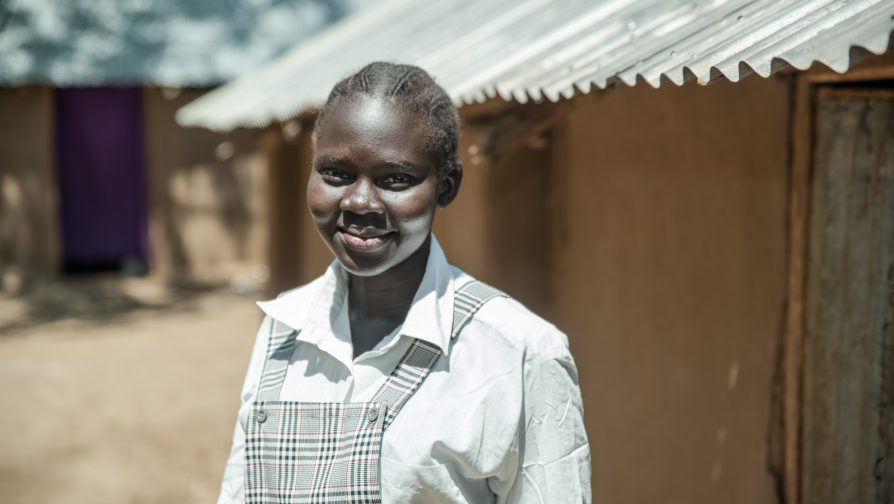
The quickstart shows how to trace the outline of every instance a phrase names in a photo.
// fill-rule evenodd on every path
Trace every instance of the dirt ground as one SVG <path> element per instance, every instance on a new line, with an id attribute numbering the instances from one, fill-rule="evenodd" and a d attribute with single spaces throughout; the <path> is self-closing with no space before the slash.
<path id="1" fill-rule="evenodd" d="M 146 279 L 88 278 L 46 286 L 25 297 L 0 297 L 0 454 L 0 503 L 210 503 L 216 498 L 234 424 L 241 383 L 260 315 L 252 296 L 236 294 L 227 289 L 168 290 Z"/>

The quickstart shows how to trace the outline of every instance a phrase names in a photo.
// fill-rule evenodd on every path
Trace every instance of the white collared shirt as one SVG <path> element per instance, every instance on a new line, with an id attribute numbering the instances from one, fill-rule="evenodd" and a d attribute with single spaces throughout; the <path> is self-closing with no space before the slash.
<path id="1" fill-rule="evenodd" d="M 437 241 L 432 237 L 426 272 L 404 323 L 371 350 L 353 359 L 347 304 L 348 275 L 335 261 L 319 279 L 258 305 L 267 314 L 259 330 L 241 396 L 241 404 L 218 504 L 243 503 L 245 425 L 263 365 L 272 318 L 299 331 L 279 400 L 310 402 L 369 402 L 416 337 L 440 347 L 443 353 L 428 377 L 385 432 L 381 452 L 381 483 L 383 502 L 562 503 L 590 503 L 590 461 L 577 374 L 565 334 L 512 299 L 498 298 L 489 301 L 454 340 L 450 341 L 454 289 L 474 279 L 448 264 Z"/>

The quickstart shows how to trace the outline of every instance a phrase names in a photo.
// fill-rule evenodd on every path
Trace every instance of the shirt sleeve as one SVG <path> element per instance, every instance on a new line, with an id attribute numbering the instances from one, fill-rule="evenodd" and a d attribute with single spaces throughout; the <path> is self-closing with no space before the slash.
<path id="1" fill-rule="evenodd" d="M 526 360 L 524 382 L 524 405 L 518 442 L 518 469 L 509 493 L 508 502 L 513 504 L 544 503 L 554 504 L 569 503 L 591 503 L 591 476 L 590 453 L 583 418 L 583 409 L 579 386 L 578 375 L 574 362 L 566 346 L 562 345 L 561 351 L 533 355 Z"/>
<path id="2" fill-rule="evenodd" d="M 226 465 L 217 504 L 241 504 L 245 502 L 244 493 L 245 428 L 249 406 L 254 400 L 256 385 L 261 373 L 267 349 L 267 342 L 270 331 L 271 319 L 266 315 L 258 331 L 248 368 L 243 384 L 236 424 L 234 430 L 231 450 Z"/>

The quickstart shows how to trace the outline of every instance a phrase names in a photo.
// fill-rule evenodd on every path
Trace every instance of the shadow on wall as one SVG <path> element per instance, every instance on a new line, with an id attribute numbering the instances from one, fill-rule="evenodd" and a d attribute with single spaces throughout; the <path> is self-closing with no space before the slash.
<path id="1" fill-rule="evenodd" d="M 27 288 L 26 283 L 31 281 L 23 272 L 35 268 L 29 262 L 31 244 L 37 239 L 36 233 L 32 232 L 35 228 L 34 224 L 40 220 L 40 216 L 35 215 L 35 209 L 26 204 L 28 192 L 23 183 L 28 181 L 9 173 L 2 173 L 0 177 L 0 222 L 0 288 L 5 291 L 17 292 Z"/>
<path id="2" fill-rule="evenodd" d="M 144 93 L 147 159 L 150 197 L 150 220 L 154 271 L 172 284 L 212 284 L 233 283 L 246 286 L 260 287 L 267 278 L 265 247 L 266 240 L 264 195 L 267 183 L 266 168 L 256 146 L 256 131 L 238 131 L 225 135 L 198 129 L 185 129 L 174 123 L 174 114 L 178 108 L 201 94 L 200 90 L 179 90 L 148 88 Z"/>
<path id="3" fill-rule="evenodd" d="M 40 87 L 0 89 L 0 197 L 0 289 L 7 292 L 19 292 L 27 289 L 40 279 L 54 276 L 58 270 L 54 168 L 52 125 L 52 89 Z"/>

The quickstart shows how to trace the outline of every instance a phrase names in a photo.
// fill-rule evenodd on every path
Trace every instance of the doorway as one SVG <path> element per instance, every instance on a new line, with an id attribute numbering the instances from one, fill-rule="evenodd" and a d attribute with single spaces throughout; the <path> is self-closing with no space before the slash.
<path id="1" fill-rule="evenodd" d="M 145 152 L 144 146 L 142 96 L 140 88 L 95 87 L 91 88 L 67 88 L 58 90 L 56 102 L 56 137 L 57 171 L 60 193 L 60 220 L 63 266 L 66 273 L 118 270 L 142 274 L 148 261 L 148 223 Z"/>

